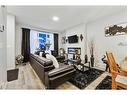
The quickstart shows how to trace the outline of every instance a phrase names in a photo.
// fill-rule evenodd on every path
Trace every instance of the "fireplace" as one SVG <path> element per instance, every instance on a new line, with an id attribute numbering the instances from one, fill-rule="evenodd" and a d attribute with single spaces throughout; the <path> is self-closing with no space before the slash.
<path id="1" fill-rule="evenodd" d="M 72 54 L 76 51 L 74 50 L 78 50 L 79 55 L 81 55 L 81 48 L 79 47 L 68 47 L 68 54 Z"/>

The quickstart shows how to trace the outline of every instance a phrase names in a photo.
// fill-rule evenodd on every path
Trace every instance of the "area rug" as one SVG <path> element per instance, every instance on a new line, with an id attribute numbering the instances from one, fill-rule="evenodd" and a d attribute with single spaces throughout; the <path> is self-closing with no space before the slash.
<path id="1" fill-rule="evenodd" d="M 7 73 L 7 81 L 9 82 L 10 81 L 17 80 L 18 79 L 18 75 L 19 69 L 15 69 L 11 70 L 8 70 Z"/>
<path id="2" fill-rule="evenodd" d="M 76 75 L 71 79 L 68 81 L 70 82 L 80 89 L 84 89 L 86 87 L 92 82 L 100 76 L 104 71 L 92 68 L 84 72 L 76 71 Z"/>
<path id="3" fill-rule="evenodd" d="M 111 76 L 106 76 L 102 81 L 95 89 L 100 90 L 111 90 L 112 83 L 112 79 Z M 117 90 L 126 90 L 124 88 L 120 87 L 118 87 Z"/>
<path id="4" fill-rule="evenodd" d="M 107 76 L 102 80 L 101 84 L 100 82 L 99 85 L 95 88 L 99 90 L 100 89 L 104 89 L 102 90 L 106 89 L 105 90 L 111 89 L 112 81 L 111 76 Z"/>

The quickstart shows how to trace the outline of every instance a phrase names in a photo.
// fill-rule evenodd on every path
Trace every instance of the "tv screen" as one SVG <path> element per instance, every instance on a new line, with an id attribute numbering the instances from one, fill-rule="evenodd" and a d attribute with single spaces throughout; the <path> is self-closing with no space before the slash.
<path id="1" fill-rule="evenodd" d="M 68 39 L 68 43 L 78 43 L 78 36 L 76 35 L 72 35 L 74 36 L 69 36 Z"/>

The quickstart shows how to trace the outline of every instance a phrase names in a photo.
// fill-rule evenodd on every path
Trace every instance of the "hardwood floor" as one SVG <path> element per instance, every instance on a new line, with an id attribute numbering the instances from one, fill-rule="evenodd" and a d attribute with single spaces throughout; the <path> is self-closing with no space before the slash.
<path id="1" fill-rule="evenodd" d="M 32 68 L 29 63 L 23 66 L 21 65 L 17 66 L 18 69 L 19 67 L 19 73 L 18 80 L 16 80 L 9 82 L 6 83 L 5 89 L 44 89 L 44 85 L 42 84 L 40 80 L 35 73 L 34 73 Z"/>
<path id="2" fill-rule="evenodd" d="M 44 90 L 45 88 L 45 87 L 36 74 L 32 68 L 28 62 L 27 64 L 23 66 L 24 65 L 20 65 L 15 68 L 19 68 L 19 71 L 18 80 L 16 80 L 9 82 L 6 83 L 0 88 L 5 89 L 32 89 L 30 90 L 35 89 L 36 89 L 40 90 L 38 89 Z M 105 78 L 108 73 L 105 73 L 103 74 L 89 85 L 90 86 L 88 86 L 84 89 L 88 89 L 86 90 L 91 89 L 89 90 L 95 89 L 96 86 Z M 78 88 L 69 82 L 65 82 L 65 83 L 61 85 L 58 87 L 56 88 L 58 89 L 62 89 L 62 90 L 66 89 L 71 90 L 79 90 Z"/>

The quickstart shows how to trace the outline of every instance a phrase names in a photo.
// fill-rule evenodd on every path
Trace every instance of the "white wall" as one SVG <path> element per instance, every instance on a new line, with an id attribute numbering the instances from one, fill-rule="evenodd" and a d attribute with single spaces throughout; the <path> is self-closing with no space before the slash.
<path id="1" fill-rule="evenodd" d="M 79 42 L 77 43 L 72 43 L 74 44 L 67 43 L 60 46 L 63 47 L 66 51 L 67 52 L 68 47 L 80 47 L 81 49 L 81 59 L 84 60 L 85 52 L 85 38 L 86 40 L 85 31 L 85 24 L 79 24 L 81 25 L 77 25 L 77 26 L 66 30 L 65 32 L 61 33 L 61 37 L 67 36 L 65 37 L 68 38 L 68 36 L 77 35 L 79 38 Z M 81 33 L 83 35 L 83 39 L 81 42 L 80 37 Z"/>
<path id="2" fill-rule="evenodd" d="M 0 5 L 0 25 L 4 25 L 5 27 L 5 31 L 4 32 L 0 32 L 0 82 L 6 82 L 7 80 L 7 67 L 6 64 L 7 66 L 6 61 L 6 56 L 7 58 L 6 51 L 6 37 L 7 39 L 6 34 L 6 8 L 2 9 Z"/>
<path id="3" fill-rule="evenodd" d="M 95 63 L 96 66 L 100 66 L 101 68 L 105 68 L 105 64 L 101 61 L 101 59 L 107 50 L 108 51 L 112 51 L 114 55 L 116 60 L 118 63 L 122 63 L 124 61 L 124 57 L 127 56 L 127 46 L 119 46 L 117 45 L 121 42 L 126 42 L 127 44 L 127 35 L 121 35 L 117 36 L 105 37 L 104 27 L 112 25 L 126 22 L 127 22 L 127 12 L 125 13 L 126 12 L 121 13 L 123 12 L 115 14 L 109 16 L 98 19 L 94 21 L 90 22 L 86 24 L 82 24 L 74 27 L 70 29 L 68 29 L 60 34 L 60 36 L 61 38 L 65 36 L 67 37 L 73 35 L 77 34 L 78 36 L 83 33 L 84 37 L 83 41 L 79 40 L 79 43 L 75 44 L 61 44 L 59 45 L 67 51 L 67 48 L 70 47 L 81 47 L 81 52 L 82 52 L 81 56 L 82 60 L 84 60 L 84 56 L 86 51 L 85 45 L 86 47 L 86 38 L 87 40 L 87 54 L 90 59 L 90 55 L 89 44 L 92 39 L 94 39 L 95 51 L 94 49 Z M 86 36 L 87 34 L 87 38 Z"/>
<path id="4" fill-rule="evenodd" d="M 99 19 L 95 21 L 91 22 L 86 25 L 87 27 L 88 40 L 90 41 L 91 38 L 93 38 L 95 43 L 95 51 L 96 65 L 100 65 L 103 66 L 101 59 L 103 55 L 104 55 L 107 50 L 110 51 L 112 51 L 115 57 L 115 58 L 119 64 L 120 63 L 123 62 L 125 56 L 127 56 L 127 46 L 119 46 L 117 45 L 121 42 L 126 42 L 127 44 L 127 35 L 121 35 L 117 36 L 105 37 L 105 34 L 104 29 L 107 25 L 108 26 L 121 23 L 126 22 L 127 22 L 127 13 L 121 13 L 117 14 L 114 14 L 114 15 Z"/>
<path id="5" fill-rule="evenodd" d="M 20 25 L 16 24 L 16 28 L 15 37 L 15 55 L 18 56 L 16 55 L 21 55 L 21 50 L 22 36 L 22 28 L 21 30 L 22 27 Z"/>
<path id="6" fill-rule="evenodd" d="M 8 14 L 7 17 L 7 67 L 8 71 L 10 69 L 15 69 L 15 16 Z"/>

